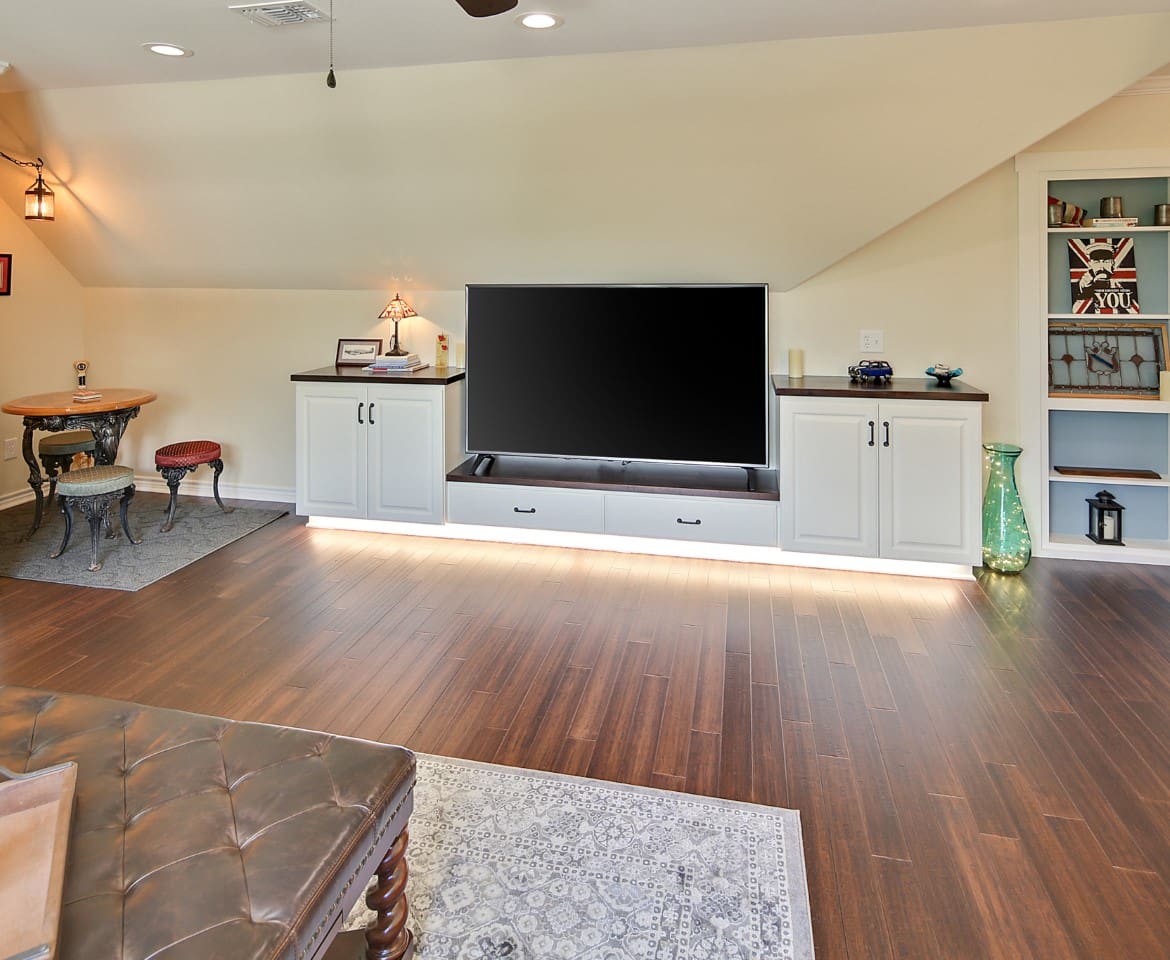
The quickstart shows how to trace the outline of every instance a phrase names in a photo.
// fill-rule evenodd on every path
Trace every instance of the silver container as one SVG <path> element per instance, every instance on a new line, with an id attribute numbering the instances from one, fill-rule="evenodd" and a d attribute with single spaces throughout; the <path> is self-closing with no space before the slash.
<path id="1" fill-rule="evenodd" d="M 1122 199 L 1123 198 L 1114 196 L 1112 197 L 1102 197 L 1100 201 L 1100 217 L 1124 217 Z"/>
<path id="2" fill-rule="evenodd" d="M 1063 202 L 1057 202 L 1048 204 L 1048 226 L 1052 227 L 1062 225 L 1065 206 Z"/>
<path id="3" fill-rule="evenodd" d="M 1159 226 L 1170 226 L 1170 203 L 1156 204 L 1154 210 L 1154 225 Z"/>

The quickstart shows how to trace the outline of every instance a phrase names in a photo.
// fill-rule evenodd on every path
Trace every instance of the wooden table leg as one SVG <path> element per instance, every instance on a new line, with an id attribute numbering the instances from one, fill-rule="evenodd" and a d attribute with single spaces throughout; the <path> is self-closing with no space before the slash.
<path id="1" fill-rule="evenodd" d="M 367 895 L 365 904 L 378 915 L 366 930 L 366 960 L 407 960 L 414 955 L 414 939 L 406 924 L 408 908 L 405 892 L 408 871 L 405 853 L 408 840 L 408 830 L 403 828 L 377 869 L 377 884 Z"/>

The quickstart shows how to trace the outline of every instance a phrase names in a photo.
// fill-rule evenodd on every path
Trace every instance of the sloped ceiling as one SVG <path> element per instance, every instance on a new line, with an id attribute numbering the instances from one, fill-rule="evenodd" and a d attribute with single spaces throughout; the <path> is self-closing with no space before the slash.
<path id="1" fill-rule="evenodd" d="M 58 220 L 33 229 L 85 286 L 364 289 L 457 289 L 467 282 L 743 280 L 790 289 L 1165 63 L 1170 45 L 1170 14 L 642 52 L 476 62 L 344 72 L 335 91 L 313 75 L 67 89 L 0 96 L 0 150 L 46 158 L 58 196 Z M 0 171 L 2 200 L 17 208 L 30 176 L 13 168 Z M 1109 50 L 1109 57 L 1072 64 L 1054 51 Z"/>

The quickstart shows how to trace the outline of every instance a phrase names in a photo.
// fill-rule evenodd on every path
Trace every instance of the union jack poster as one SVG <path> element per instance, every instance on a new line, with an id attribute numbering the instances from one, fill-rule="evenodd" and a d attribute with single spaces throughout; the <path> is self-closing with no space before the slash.
<path id="1" fill-rule="evenodd" d="M 1139 314 L 1140 310 L 1138 299 L 1134 239 L 1130 237 L 1115 238 L 1070 238 L 1068 242 L 1072 308 L 1073 314 Z"/>

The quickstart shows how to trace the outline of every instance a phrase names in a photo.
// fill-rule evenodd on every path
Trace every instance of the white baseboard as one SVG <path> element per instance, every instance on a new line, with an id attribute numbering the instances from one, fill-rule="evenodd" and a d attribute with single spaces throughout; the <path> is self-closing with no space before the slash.
<path id="1" fill-rule="evenodd" d="M 295 502 L 295 489 L 241 485 L 220 482 L 220 494 L 223 499 L 237 499 L 290 504 Z M 211 479 L 199 479 L 191 477 L 183 479 L 179 488 L 179 496 L 189 495 L 209 498 L 213 496 L 213 485 Z M 169 488 L 161 475 L 135 476 L 136 491 L 169 494 Z M 0 510 L 35 499 L 31 488 L 26 483 L 22 489 L 5 494 L 0 494 Z"/>
<path id="2" fill-rule="evenodd" d="M 306 524 L 312 528 L 398 534 L 415 536 L 593 549 L 620 552 L 821 568 L 825 569 L 961 580 L 974 580 L 973 568 L 969 565 L 799 553 L 783 550 L 778 547 L 748 546 L 571 532 L 447 523 L 431 524 L 310 516 Z"/>

